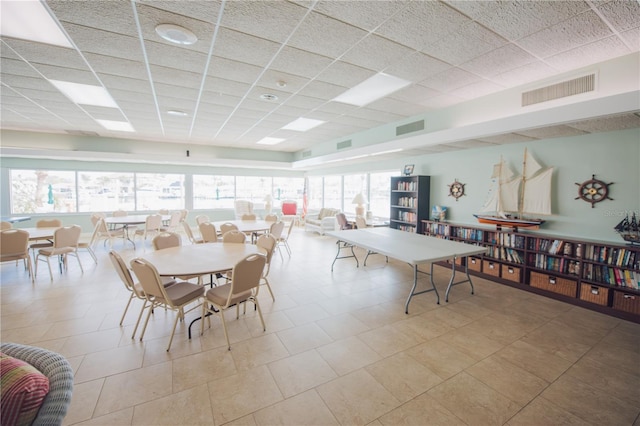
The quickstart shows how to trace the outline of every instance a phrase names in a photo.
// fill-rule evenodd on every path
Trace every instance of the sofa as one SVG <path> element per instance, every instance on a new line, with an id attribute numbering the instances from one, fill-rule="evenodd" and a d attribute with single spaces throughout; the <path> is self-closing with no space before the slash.
<path id="1" fill-rule="evenodd" d="M 305 230 L 317 232 L 322 236 L 327 231 L 331 231 L 336 229 L 336 214 L 340 212 L 340 209 L 322 208 L 318 213 L 308 213 L 305 218 Z"/>

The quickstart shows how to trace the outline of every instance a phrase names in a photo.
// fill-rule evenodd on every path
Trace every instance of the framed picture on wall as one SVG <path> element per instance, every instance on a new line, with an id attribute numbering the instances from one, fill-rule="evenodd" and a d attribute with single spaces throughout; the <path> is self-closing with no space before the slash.
<path id="1" fill-rule="evenodd" d="M 404 168 L 403 172 L 405 176 L 409 176 L 413 173 L 414 169 L 414 164 L 407 164 L 409 165 L 405 165 Z"/>

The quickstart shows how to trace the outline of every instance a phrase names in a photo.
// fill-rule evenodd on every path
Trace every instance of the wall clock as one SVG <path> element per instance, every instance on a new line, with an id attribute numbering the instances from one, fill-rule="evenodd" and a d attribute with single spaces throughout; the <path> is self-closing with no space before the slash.
<path id="1" fill-rule="evenodd" d="M 448 185 L 449 187 L 449 196 L 455 197 L 456 201 L 462 196 L 465 195 L 465 184 L 461 183 L 456 178 L 455 180 L 452 184 Z"/>
<path id="2" fill-rule="evenodd" d="M 579 186 L 578 195 L 575 199 L 581 199 L 584 201 L 591 203 L 591 207 L 594 208 L 595 204 L 606 199 L 613 200 L 609 195 L 609 186 L 613 184 L 613 182 L 607 184 L 603 181 L 596 179 L 594 174 L 592 178 L 581 183 L 574 183 Z"/>

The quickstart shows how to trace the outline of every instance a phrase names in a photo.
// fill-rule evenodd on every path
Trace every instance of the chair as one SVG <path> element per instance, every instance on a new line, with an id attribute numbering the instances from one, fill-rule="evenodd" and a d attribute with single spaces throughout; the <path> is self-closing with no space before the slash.
<path id="1" fill-rule="evenodd" d="M 53 276 L 49 259 L 53 256 L 61 256 L 61 265 L 67 266 L 67 257 L 70 255 L 75 256 L 82 272 L 84 272 L 80 259 L 77 252 L 78 241 L 82 230 L 80 226 L 76 225 L 64 227 L 55 230 L 53 240 L 53 246 L 49 248 L 40 248 L 36 257 L 35 274 L 37 277 L 38 265 L 41 256 L 46 260 L 52 282 L 53 280 Z"/>
<path id="2" fill-rule="evenodd" d="M 2 221 L 0 223 L 0 231 L 7 230 L 7 229 L 11 229 L 13 226 L 10 222 Z"/>
<path id="3" fill-rule="evenodd" d="M 112 216 L 115 217 L 123 217 L 128 216 L 128 212 L 120 209 L 119 210 L 113 211 Z"/>
<path id="4" fill-rule="evenodd" d="M 241 220 L 256 220 L 257 218 L 256 214 L 252 213 L 246 213 L 241 216 Z"/>
<path id="5" fill-rule="evenodd" d="M 264 332 L 266 328 L 259 303 L 257 298 L 261 279 L 266 263 L 266 256 L 259 254 L 253 254 L 246 257 L 235 265 L 232 271 L 233 277 L 229 283 L 210 289 L 205 293 L 205 303 L 202 304 L 202 309 L 203 323 L 205 316 L 209 313 L 215 313 L 219 315 L 221 319 L 225 336 L 229 350 L 231 349 L 224 315 L 224 311 L 235 305 L 237 313 L 235 318 L 239 318 L 239 304 L 248 301 L 254 303 L 259 315 Z M 201 324 L 201 334 L 203 334 L 203 324 Z M 210 317 L 209 319 L 209 327 L 211 326 Z"/>
<path id="6" fill-rule="evenodd" d="M 269 235 L 271 235 L 275 238 L 276 242 L 281 238 L 282 238 L 282 235 L 284 228 L 285 223 L 283 221 L 279 221 L 272 224 L 269 231 Z M 282 258 L 282 254 L 280 253 L 280 254 Z"/>
<path id="7" fill-rule="evenodd" d="M 230 222 L 226 222 L 220 225 L 220 232 L 223 236 L 226 232 L 233 230 L 238 230 L 238 227 L 234 224 Z"/>
<path id="8" fill-rule="evenodd" d="M 158 214 L 163 215 L 169 215 L 170 213 L 171 212 L 167 209 L 160 209 L 158 212 Z"/>
<path id="9" fill-rule="evenodd" d="M 291 251 L 290 247 L 288 243 L 289 236 L 290 236 L 295 224 L 296 223 L 292 220 L 289 224 L 286 234 L 280 236 L 277 240 L 277 245 L 279 252 L 280 250 L 280 246 L 284 246 L 287 251 L 289 256 L 291 256 Z"/>
<path id="10" fill-rule="evenodd" d="M 169 222 L 167 226 L 162 226 L 160 229 L 161 232 L 176 232 L 176 230 L 181 221 L 181 212 L 179 211 L 175 211 L 170 214 L 170 218 Z"/>
<path id="11" fill-rule="evenodd" d="M 340 259 L 349 258 L 355 258 L 357 267 L 359 263 L 354 251 L 354 247 L 353 245 L 340 240 L 336 241 L 336 243 L 338 246 L 338 253 L 334 259 L 331 268 L 332 272 L 336 260 Z M 344 230 L 353 229 L 353 225 L 349 224 L 344 213 L 338 212 L 335 217 L 338 224 L 340 230 Z M 341 249 L 348 249 L 351 251 L 351 255 L 340 256 Z"/>
<path id="12" fill-rule="evenodd" d="M 199 225 L 199 229 L 202 239 L 204 243 L 210 243 L 218 241 L 218 236 L 216 228 L 214 224 L 210 222 L 204 222 Z"/>
<path id="13" fill-rule="evenodd" d="M 188 214 L 189 211 L 187 209 L 184 209 L 180 210 L 180 223 L 182 223 L 186 221 Z"/>
<path id="14" fill-rule="evenodd" d="M 45 397 L 31 425 L 62 425 L 71 402 L 73 392 L 74 374 L 73 369 L 67 359 L 61 355 L 43 348 L 7 342 L 1 344 L 0 351 L 5 354 L 28 363 L 39 371 L 49 379 L 49 391 Z"/>
<path id="15" fill-rule="evenodd" d="M 282 215 L 281 219 L 289 219 L 297 223 L 299 218 L 297 211 L 297 202 L 293 200 L 283 200 L 281 205 L 281 209 Z"/>
<path id="16" fill-rule="evenodd" d="M 114 238 L 119 237 L 125 238 L 126 236 L 124 228 L 122 227 L 114 229 L 110 229 L 106 224 L 105 219 L 99 216 L 92 216 L 91 220 L 94 224 L 94 226 L 97 230 L 96 241 L 103 239 L 105 240 L 105 246 L 108 240 L 110 249 L 113 245 L 112 242 Z"/>
<path id="17" fill-rule="evenodd" d="M 165 248 L 176 247 L 181 245 L 181 238 L 179 234 L 172 232 L 161 232 L 153 238 L 152 243 L 154 250 L 161 250 Z"/>
<path id="18" fill-rule="evenodd" d="M 145 221 L 145 225 L 143 229 L 139 229 L 135 231 L 135 235 L 139 235 L 146 241 L 147 237 L 151 235 L 157 235 L 160 231 L 161 226 L 162 228 L 162 216 L 159 214 L 152 214 L 148 215 Z"/>
<path id="19" fill-rule="evenodd" d="M 336 220 L 338 224 L 338 226 L 340 230 L 353 229 L 353 225 L 352 225 L 347 221 L 346 216 L 344 213 L 341 212 L 336 214 Z"/>
<path id="20" fill-rule="evenodd" d="M 278 215 L 274 214 L 270 214 L 266 215 L 264 220 L 270 222 L 276 222 L 278 219 Z"/>
<path id="21" fill-rule="evenodd" d="M 243 214 L 249 214 L 253 213 L 253 202 L 246 200 L 234 200 L 235 219 L 239 219 L 241 218 Z"/>
<path id="22" fill-rule="evenodd" d="M 204 242 L 202 238 L 198 238 L 194 236 L 193 232 L 189 224 L 185 221 L 182 224 L 185 232 L 188 238 L 192 244 L 200 244 Z"/>
<path id="23" fill-rule="evenodd" d="M 261 279 L 267 287 L 268 290 L 272 298 L 275 302 L 275 298 L 271 288 L 267 277 L 269 273 L 271 260 L 275 251 L 277 245 L 277 241 L 272 235 L 268 234 L 264 234 L 259 236 L 256 242 L 256 245 L 266 251 L 266 261 L 265 268 L 262 275 Z"/>
<path id="24" fill-rule="evenodd" d="M 93 247 L 98 239 L 100 235 L 100 226 L 97 222 L 94 226 L 93 231 L 88 241 L 82 239 L 82 235 L 78 243 L 77 249 L 83 249 L 87 250 L 97 265 L 98 261 L 94 251 L 93 252 Z"/>
<path id="25" fill-rule="evenodd" d="M 152 264 L 141 258 L 137 258 L 131 262 L 131 266 L 143 289 L 146 298 L 150 305 L 140 337 L 140 342 L 143 339 L 150 316 L 154 307 L 163 306 L 169 309 L 176 311 L 176 316 L 167 348 L 168 352 L 171 346 L 178 320 L 184 320 L 185 314 L 199 307 L 201 303 L 185 311 L 185 307 L 191 303 L 200 301 L 204 294 L 205 289 L 200 285 L 182 281 L 177 282 L 170 286 L 165 288 L 159 275 L 156 269 Z"/>
<path id="26" fill-rule="evenodd" d="M 41 219 L 36 222 L 36 228 L 61 227 L 63 223 L 58 219 Z M 37 249 L 44 248 L 53 247 L 53 241 L 48 240 L 45 242 L 36 242 L 31 244 L 30 248 L 35 258 L 35 252 Z"/>
<path id="27" fill-rule="evenodd" d="M 19 229 L 8 229 L 0 232 L 0 262 L 13 261 L 17 261 L 21 259 L 24 261 L 32 281 L 34 283 L 34 276 L 32 266 L 31 257 L 29 253 L 29 234 L 27 231 Z"/>
<path id="28" fill-rule="evenodd" d="M 209 222 L 211 221 L 207 215 L 197 215 L 195 219 L 196 225 L 200 225 L 200 223 Z"/>
<path id="29" fill-rule="evenodd" d="M 225 243 L 245 243 L 246 241 L 246 235 L 243 233 L 237 230 L 232 230 L 222 234 L 222 242 Z"/>

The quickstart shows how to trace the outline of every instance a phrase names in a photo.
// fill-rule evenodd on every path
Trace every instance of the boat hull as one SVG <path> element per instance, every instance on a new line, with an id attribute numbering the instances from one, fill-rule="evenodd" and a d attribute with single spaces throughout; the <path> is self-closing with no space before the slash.
<path id="1" fill-rule="evenodd" d="M 477 219 L 479 223 L 495 225 L 500 226 L 504 226 L 516 228 L 524 228 L 537 227 L 546 221 L 537 219 L 527 219 L 505 218 L 500 217 L 496 216 L 482 215 L 478 215 L 474 214 Z"/>

